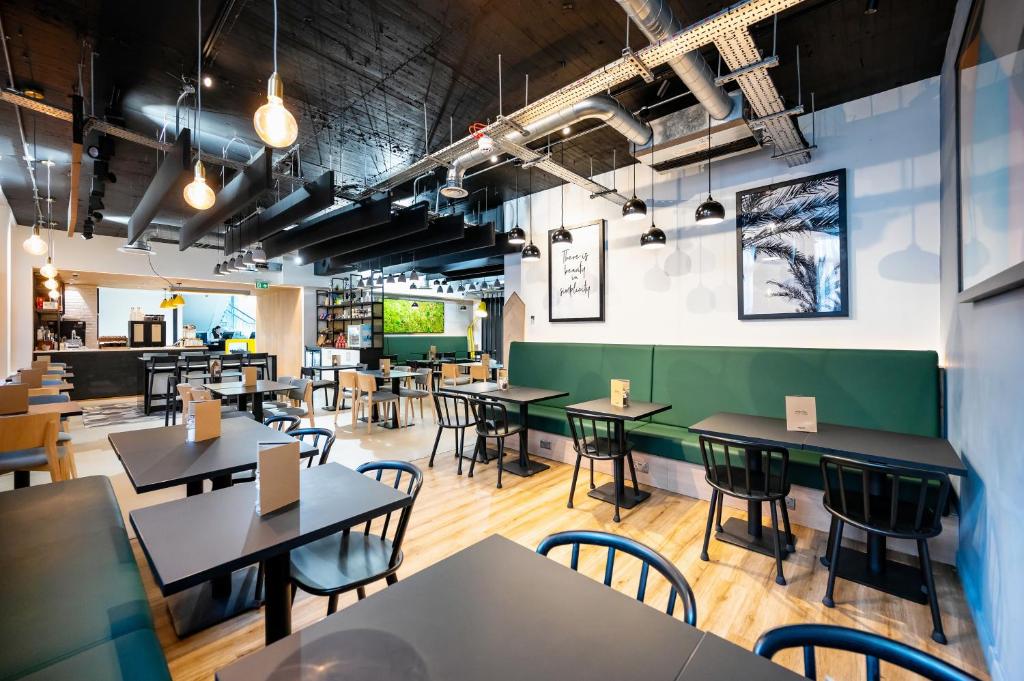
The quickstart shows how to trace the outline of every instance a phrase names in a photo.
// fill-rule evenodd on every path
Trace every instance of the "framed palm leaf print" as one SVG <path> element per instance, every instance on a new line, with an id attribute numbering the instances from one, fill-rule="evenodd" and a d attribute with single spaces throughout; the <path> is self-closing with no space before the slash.
<path id="1" fill-rule="evenodd" d="M 737 248 L 738 310 L 740 320 L 849 316 L 845 168 L 829 172 L 743 191 L 737 193 Z"/>

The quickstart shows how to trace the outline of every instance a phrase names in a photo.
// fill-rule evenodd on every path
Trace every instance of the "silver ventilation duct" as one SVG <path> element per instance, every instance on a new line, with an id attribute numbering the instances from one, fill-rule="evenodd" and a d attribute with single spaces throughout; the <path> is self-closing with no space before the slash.
<path id="1" fill-rule="evenodd" d="M 721 87 L 714 84 L 715 77 L 709 66 L 700 54 L 694 50 L 669 60 L 668 64 L 705 109 L 716 119 L 724 119 L 731 113 L 732 101 Z M 684 28 L 673 14 L 666 0 L 617 0 L 621 7 L 653 44 L 681 32 Z"/>
<path id="2" fill-rule="evenodd" d="M 599 119 L 638 146 L 646 145 L 652 138 L 651 126 L 635 117 L 609 95 L 595 95 L 534 122 L 524 128 L 524 132 L 514 131 L 503 137 L 505 141 L 519 146 L 586 119 Z M 456 158 L 449 168 L 446 183 L 440 193 L 449 198 L 463 198 L 468 194 L 462 186 L 463 177 L 467 169 L 485 161 L 492 152 L 484 152 L 479 147 Z"/>

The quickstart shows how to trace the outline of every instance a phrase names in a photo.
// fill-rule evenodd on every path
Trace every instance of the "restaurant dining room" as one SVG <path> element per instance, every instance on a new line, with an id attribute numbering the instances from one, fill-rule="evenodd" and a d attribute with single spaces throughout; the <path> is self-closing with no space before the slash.
<path id="1" fill-rule="evenodd" d="M 185 0 L 171 2 L 4 0 L 0 15 L 0 680 L 261 681 L 585 681 L 1024 680 L 1024 532 L 1014 518 L 1024 481 L 1024 9 L 1020 0 Z"/>

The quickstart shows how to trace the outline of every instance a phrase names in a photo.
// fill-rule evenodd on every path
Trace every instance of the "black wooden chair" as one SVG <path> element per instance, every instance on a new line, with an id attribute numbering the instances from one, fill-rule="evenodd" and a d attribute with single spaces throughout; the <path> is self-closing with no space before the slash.
<path id="1" fill-rule="evenodd" d="M 457 474 L 462 476 L 462 464 L 466 429 L 476 425 L 475 415 L 470 406 L 469 401 L 465 396 L 440 391 L 433 393 L 433 399 L 438 428 L 428 465 L 432 468 L 441 437 L 446 429 L 453 431 L 455 440 L 455 455 L 458 460 Z M 474 457 L 477 453 L 477 448 L 474 448 Z"/>
<path id="2" fill-rule="evenodd" d="M 264 379 L 271 379 L 269 363 L 269 353 L 250 353 L 245 354 L 243 358 L 242 365 L 246 367 L 257 367 L 259 378 Z"/>
<path id="3" fill-rule="evenodd" d="M 537 553 L 546 556 L 554 548 L 567 545 L 571 546 L 570 568 L 577 572 L 581 545 L 603 547 L 608 549 L 604 573 L 604 584 L 611 588 L 614 569 L 616 551 L 620 551 L 641 560 L 642 564 L 636 596 L 636 600 L 644 603 L 650 569 L 652 567 L 665 578 L 671 587 L 665 612 L 672 617 L 677 596 L 681 599 L 683 606 L 683 619 L 692 626 L 696 626 L 697 612 L 695 597 L 689 584 L 677 567 L 661 554 L 647 546 L 630 538 L 598 531 L 575 530 L 561 532 L 550 535 L 541 541 L 537 549 Z"/>
<path id="4" fill-rule="evenodd" d="M 338 595 L 355 589 L 360 600 L 365 597 L 365 586 L 384 578 L 389 586 L 397 582 L 397 572 L 403 561 L 402 545 L 410 517 L 423 481 L 423 474 L 414 464 L 397 461 L 375 461 L 358 466 L 357 472 L 371 475 L 379 482 L 388 483 L 382 478 L 385 472 L 394 472 L 393 488 L 399 489 L 405 479 L 405 492 L 412 497 L 412 503 L 401 510 L 397 523 L 392 523 L 392 512 L 383 516 L 383 523 L 378 534 L 371 534 L 371 527 L 375 519 L 367 522 L 362 532 L 346 530 L 292 550 L 290 556 L 294 600 L 295 588 L 317 595 L 329 597 L 328 616 L 337 610 Z M 393 529 L 392 537 L 388 538 L 389 527 Z"/>
<path id="5" fill-rule="evenodd" d="M 593 469 L 595 460 L 604 460 L 611 461 L 615 480 L 615 512 L 613 518 L 615 522 L 620 522 L 620 508 L 622 501 L 619 490 L 624 487 L 624 481 L 619 479 L 620 471 L 624 471 L 623 462 L 618 460 L 623 459 L 629 463 L 634 495 L 639 492 L 631 446 L 627 443 L 625 447 L 621 446 L 617 430 L 618 421 L 609 417 L 600 417 L 566 409 L 566 416 L 570 426 L 576 459 L 567 507 L 573 509 L 573 499 L 581 462 L 584 457 L 590 460 L 590 488 L 594 489 Z"/>
<path id="6" fill-rule="evenodd" d="M 312 467 L 314 460 L 316 460 L 318 465 L 324 465 L 327 461 L 332 447 L 335 441 L 336 436 L 334 430 L 323 428 L 308 427 L 304 428 L 297 428 L 286 431 L 289 435 L 296 439 L 313 445 L 319 452 L 319 456 L 311 456 L 307 458 L 307 467 Z"/>
<path id="7" fill-rule="evenodd" d="M 880 659 L 932 681 L 979 681 L 975 677 L 929 654 L 900 642 L 873 633 L 834 625 L 816 624 L 798 624 L 775 628 L 764 633 L 755 644 L 754 652 L 763 657 L 770 659 L 779 651 L 798 647 L 803 649 L 805 679 L 817 680 L 817 666 L 815 656 L 815 647 L 822 647 L 865 655 L 866 681 L 880 681 Z"/>
<path id="8" fill-rule="evenodd" d="M 940 534 L 942 529 L 941 519 L 949 497 L 950 481 L 947 475 L 912 468 L 880 465 L 832 456 L 822 456 L 820 463 L 824 487 L 824 505 L 832 519 L 827 548 L 829 575 L 823 604 L 832 608 L 837 563 L 846 524 L 855 526 L 870 534 L 914 540 L 917 544 L 923 582 L 928 594 L 933 624 L 932 639 L 941 644 L 945 643 L 927 540 Z"/>
<path id="9" fill-rule="evenodd" d="M 509 421 L 507 409 L 504 403 L 484 397 L 469 398 L 470 405 L 474 416 L 477 438 L 476 445 L 470 465 L 469 477 L 473 476 L 476 462 L 479 455 L 486 461 L 488 440 L 495 439 L 497 444 L 497 455 L 498 469 L 497 488 L 502 489 L 503 459 L 505 454 L 504 443 L 506 438 L 512 436 L 522 437 L 526 428 L 525 424 L 514 424 Z"/>
<path id="10" fill-rule="evenodd" d="M 267 417 L 263 420 L 263 424 L 279 431 L 290 432 L 294 430 L 300 426 L 301 420 L 298 416 L 287 414 L 280 414 Z"/>
<path id="11" fill-rule="evenodd" d="M 789 454 L 787 449 L 701 435 L 699 439 L 705 471 L 705 480 L 713 487 L 701 557 L 705 561 L 710 560 L 707 553 L 713 520 L 718 531 L 722 531 L 721 516 L 725 495 L 751 502 L 768 503 L 772 522 L 773 543 L 777 569 L 776 583 L 786 585 L 782 564 L 783 554 L 794 551 L 794 540 L 785 501 L 790 490 L 789 473 Z M 780 538 L 778 523 L 779 512 L 782 517 L 785 533 L 785 548 Z"/>

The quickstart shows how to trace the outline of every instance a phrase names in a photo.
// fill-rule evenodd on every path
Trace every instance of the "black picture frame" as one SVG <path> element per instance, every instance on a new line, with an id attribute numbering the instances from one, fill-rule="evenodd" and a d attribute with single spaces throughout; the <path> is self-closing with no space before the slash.
<path id="1" fill-rule="evenodd" d="M 1024 261 L 1010 264 L 1004 269 L 964 289 L 964 241 L 963 218 L 961 112 L 961 63 L 968 36 L 975 30 L 985 6 L 985 0 L 973 0 L 959 42 L 954 70 L 955 82 L 955 117 L 954 134 L 955 140 L 956 188 L 957 268 L 958 303 L 972 303 L 984 300 L 1024 286 Z"/>
<path id="2" fill-rule="evenodd" d="M 547 245 L 548 263 L 548 297 L 549 323 L 576 322 L 605 322 L 605 291 L 607 238 L 606 221 L 602 219 L 576 225 L 565 227 L 571 232 L 595 227 L 599 230 L 598 267 L 598 314 L 594 316 L 576 317 L 555 317 L 553 289 L 554 281 L 552 274 L 553 270 L 555 250 L 552 246 L 551 237 L 557 228 L 548 231 Z"/>
<path id="3" fill-rule="evenodd" d="M 832 318 L 845 318 L 850 316 L 846 181 L 846 169 L 837 169 L 826 172 L 739 191 L 736 193 L 737 289 L 738 319 L 743 320 Z M 839 278 L 839 309 L 828 311 L 768 313 L 746 313 L 744 302 L 744 257 L 743 230 L 745 226 L 742 208 L 745 197 L 755 194 L 764 194 L 800 184 L 809 184 L 832 177 L 838 177 L 838 196 Z"/>

